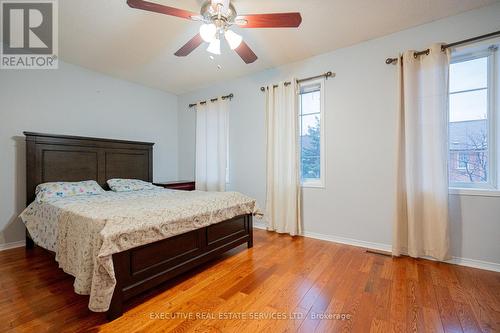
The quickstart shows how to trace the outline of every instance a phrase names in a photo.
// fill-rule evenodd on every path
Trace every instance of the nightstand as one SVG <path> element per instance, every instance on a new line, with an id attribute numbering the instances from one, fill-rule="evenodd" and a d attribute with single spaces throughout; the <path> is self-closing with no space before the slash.
<path id="1" fill-rule="evenodd" d="M 167 182 L 164 182 L 154 183 L 154 185 L 164 187 L 164 188 L 178 190 L 191 191 L 195 190 L 195 181 L 171 181 Z"/>

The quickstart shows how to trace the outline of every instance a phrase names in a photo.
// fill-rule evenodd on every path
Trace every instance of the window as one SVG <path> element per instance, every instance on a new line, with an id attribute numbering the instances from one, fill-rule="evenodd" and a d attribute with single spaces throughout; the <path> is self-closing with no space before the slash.
<path id="1" fill-rule="evenodd" d="M 449 92 L 449 187 L 495 189 L 497 184 L 496 155 L 496 109 L 496 86 L 495 82 L 498 78 L 498 73 L 495 49 L 491 47 L 487 50 L 477 51 L 463 55 L 455 55 L 450 65 Z"/>
<path id="2" fill-rule="evenodd" d="M 299 113 L 301 168 L 301 175 L 302 185 L 306 187 L 324 187 L 324 126 L 322 125 L 324 120 L 323 110 L 324 106 L 324 80 L 315 80 L 309 81 L 300 85 L 299 103 Z"/>

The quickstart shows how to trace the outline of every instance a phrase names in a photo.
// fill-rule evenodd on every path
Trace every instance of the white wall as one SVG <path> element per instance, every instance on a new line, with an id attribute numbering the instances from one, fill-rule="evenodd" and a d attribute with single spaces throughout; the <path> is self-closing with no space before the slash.
<path id="1" fill-rule="evenodd" d="M 319 234 L 329 237 L 342 237 L 374 243 L 387 248 L 392 240 L 392 218 L 395 196 L 396 102 L 396 68 L 383 63 L 386 57 L 393 56 L 406 49 L 420 50 L 435 42 L 451 42 L 495 31 L 500 30 L 500 4 L 491 6 L 438 21 L 299 62 L 220 84 L 179 97 L 179 178 L 194 178 L 194 145 L 195 121 L 194 112 L 187 109 L 189 103 L 232 92 L 236 95 L 231 104 L 230 127 L 230 170 L 231 188 L 256 197 L 262 206 L 265 201 L 265 134 L 264 95 L 259 91 L 260 86 L 295 77 L 299 78 L 311 76 L 331 70 L 337 73 L 337 77 L 326 82 L 326 156 L 327 164 L 325 189 L 304 189 L 304 225 L 306 232 Z M 500 197 L 473 197 L 452 195 L 451 199 L 453 256 L 500 263 Z"/>
<path id="2" fill-rule="evenodd" d="M 106 76 L 75 66 L 60 62 L 60 68 L 56 70 L 48 70 L 0 71 L 0 246 L 24 239 L 24 227 L 17 217 L 24 207 L 25 201 L 25 152 L 23 131 L 29 131 L 154 142 L 154 180 L 168 180 L 177 178 L 177 115 L 178 111 L 177 96 Z"/>

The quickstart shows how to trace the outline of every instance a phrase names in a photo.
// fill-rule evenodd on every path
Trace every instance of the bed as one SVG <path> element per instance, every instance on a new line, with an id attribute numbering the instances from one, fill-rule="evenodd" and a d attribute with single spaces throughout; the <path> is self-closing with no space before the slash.
<path id="1" fill-rule="evenodd" d="M 88 261 L 93 257 L 92 287 L 88 286 L 88 279 L 75 278 L 75 291 L 84 294 L 90 293 L 89 307 L 94 303 L 93 311 L 107 311 L 108 318 L 112 320 L 122 315 L 124 302 L 140 293 L 155 287 L 178 275 L 215 258 L 224 252 L 246 243 L 249 249 L 253 246 L 252 217 L 257 211 L 255 203 L 236 192 L 213 194 L 197 191 L 191 192 L 160 189 L 147 192 L 120 194 L 108 191 L 100 197 L 71 199 L 52 202 L 42 208 L 64 217 L 64 224 L 58 223 L 59 229 L 32 237 L 26 230 L 26 249 L 33 248 L 35 242 L 56 253 L 56 259 L 65 271 L 76 277 L 81 275 L 73 270 L 82 263 L 76 262 L 73 266 L 63 264 L 73 260 L 73 253 Z M 106 180 L 114 178 L 136 179 L 153 182 L 153 143 L 45 134 L 25 132 L 26 141 L 27 189 L 27 204 L 32 208 L 33 216 L 38 211 L 34 202 L 36 186 L 44 182 L 95 180 L 107 191 Z M 57 243 L 45 236 L 51 233 L 77 240 Z M 100 236 L 98 245 L 92 238 L 77 237 L 88 233 Z M 142 219 L 134 205 L 147 213 L 147 218 Z M 82 256 L 81 251 L 92 253 L 91 257 Z M 89 228 L 100 223 L 106 228 Z M 39 216 L 51 215 L 39 212 Z"/>

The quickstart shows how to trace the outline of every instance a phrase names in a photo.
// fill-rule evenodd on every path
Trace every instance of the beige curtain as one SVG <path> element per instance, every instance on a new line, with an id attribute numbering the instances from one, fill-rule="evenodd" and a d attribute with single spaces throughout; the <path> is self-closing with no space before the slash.
<path id="1" fill-rule="evenodd" d="M 227 160 L 228 138 L 228 125 L 229 101 L 221 98 L 213 102 L 209 101 L 205 104 L 198 104 L 196 108 L 196 189 L 204 191 L 225 191 L 226 185 Z"/>
<path id="2" fill-rule="evenodd" d="M 448 182 L 447 168 L 448 142 L 448 86 L 449 54 L 442 51 L 440 45 L 432 45 L 429 55 L 414 57 L 414 51 L 406 51 L 398 61 L 399 93 L 399 132 L 397 199 L 397 211 L 394 224 L 393 255 L 405 254 L 414 257 L 430 256 L 439 260 L 449 259 Z"/>
<path id="3" fill-rule="evenodd" d="M 299 166 L 298 123 L 298 102 L 296 80 L 291 80 L 291 84 L 280 83 L 275 89 L 272 85 L 268 87 L 266 95 L 267 137 L 267 189 L 266 210 L 268 222 L 268 229 L 281 233 L 287 233 L 293 236 L 301 233 L 301 190 Z"/>

